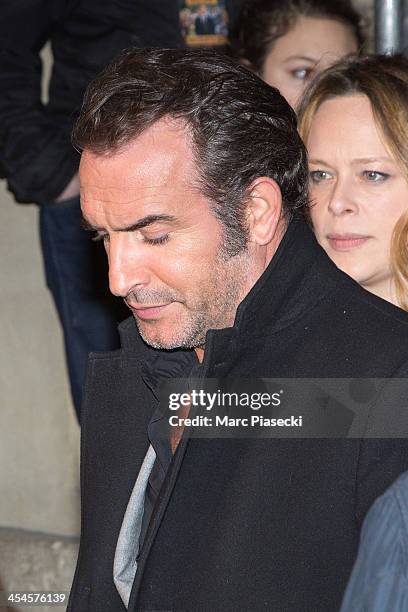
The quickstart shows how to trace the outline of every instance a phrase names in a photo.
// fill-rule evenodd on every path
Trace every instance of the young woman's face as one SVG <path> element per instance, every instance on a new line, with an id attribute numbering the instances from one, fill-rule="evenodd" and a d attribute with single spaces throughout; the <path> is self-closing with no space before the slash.
<path id="1" fill-rule="evenodd" d="M 324 102 L 317 111 L 312 121 L 310 132 L 306 143 L 309 155 L 311 218 L 318 241 L 338 267 L 353 278 L 368 290 L 396 304 L 390 265 L 390 246 L 395 224 L 408 207 L 408 182 L 403 169 L 388 150 L 381 132 L 375 122 L 370 102 L 363 94 L 338 97 Z"/>
<path id="2" fill-rule="evenodd" d="M 269 84 L 277 87 L 293 108 L 296 106 L 308 82 L 316 74 L 343 57 L 357 53 L 358 49 L 357 42 L 351 28 L 337 21 L 325 18 L 300 17 L 293 28 L 275 42 L 264 63 L 260 76 Z"/>

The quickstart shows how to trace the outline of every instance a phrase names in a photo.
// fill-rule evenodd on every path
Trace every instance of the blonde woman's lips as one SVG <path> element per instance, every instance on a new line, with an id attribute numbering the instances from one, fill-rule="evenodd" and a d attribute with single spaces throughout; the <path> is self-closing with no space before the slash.
<path id="1" fill-rule="evenodd" d="M 336 251 L 343 252 L 352 250 L 361 246 L 369 240 L 369 236 L 351 233 L 345 234 L 328 234 L 327 239 L 332 249 Z"/>

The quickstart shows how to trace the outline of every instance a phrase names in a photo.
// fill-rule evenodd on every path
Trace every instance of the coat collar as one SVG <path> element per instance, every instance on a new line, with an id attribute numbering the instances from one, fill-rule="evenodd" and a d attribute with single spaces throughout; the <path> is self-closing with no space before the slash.
<path id="1" fill-rule="evenodd" d="M 235 326 L 243 333 L 249 332 L 256 335 L 265 333 L 265 328 L 276 330 L 285 326 L 292 320 L 311 308 L 336 282 L 337 274 L 333 276 L 333 269 L 338 273 L 337 269 L 317 242 L 312 231 L 303 218 L 295 217 L 290 223 L 286 232 L 277 250 L 268 266 L 251 290 L 238 307 L 235 322 Z"/>
<path id="2" fill-rule="evenodd" d="M 210 330 L 207 335 L 205 355 L 202 372 L 203 376 L 223 376 L 222 371 L 225 367 L 228 374 L 228 360 L 233 356 L 237 358 L 245 352 L 245 345 L 234 354 L 234 343 L 243 342 L 248 334 L 253 342 L 256 334 L 262 340 L 270 331 L 271 326 L 276 328 L 287 324 L 306 309 L 313 307 L 313 303 L 320 299 L 322 291 L 330 290 L 331 279 L 336 279 L 337 275 L 329 274 L 325 267 L 333 268 L 331 262 L 317 244 L 312 233 L 304 221 L 300 219 L 291 222 L 270 264 L 249 293 L 238 307 L 234 327 L 220 330 Z M 130 610 L 137 609 L 137 600 L 146 562 L 176 482 L 178 475 L 189 441 L 188 437 L 183 437 L 173 458 L 172 467 L 168 472 L 152 517 L 140 557 L 138 569 L 131 593 L 129 605 Z M 126 321 L 121 328 L 124 349 L 129 351 L 140 342 L 134 322 Z M 322 281 L 322 275 L 329 276 Z"/>

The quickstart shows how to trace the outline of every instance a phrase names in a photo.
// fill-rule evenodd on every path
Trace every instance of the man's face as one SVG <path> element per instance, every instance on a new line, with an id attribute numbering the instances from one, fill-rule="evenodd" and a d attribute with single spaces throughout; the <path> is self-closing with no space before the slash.
<path id="1" fill-rule="evenodd" d="M 169 349 L 179 347 L 192 348 L 203 346 L 207 329 L 228 327 L 233 324 L 237 306 L 254 283 L 248 250 L 230 259 L 225 256 L 222 246 L 227 239 L 222 224 L 213 215 L 208 201 L 199 190 L 198 179 L 188 134 L 180 124 L 162 119 L 121 150 L 113 154 L 97 155 L 85 150 L 80 163 L 81 203 L 84 218 L 103 240 L 108 257 L 110 289 L 115 295 L 122 296 L 132 311 L 143 339 L 153 347 Z"/>

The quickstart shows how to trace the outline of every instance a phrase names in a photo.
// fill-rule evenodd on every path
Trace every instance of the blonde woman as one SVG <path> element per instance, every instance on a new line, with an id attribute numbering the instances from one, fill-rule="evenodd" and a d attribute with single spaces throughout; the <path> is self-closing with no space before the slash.
<path id="1" fill-rule="evenodd" d="M 372 56 L 365 58 L 338 63 L 317 76 L 306 92 L 299 109 L 299 130 L 308 148 L 310 180 L 310 217 L 318 241 L 338 267 L 371 292 L 408 311 L 408 256 L 407 239 L 408 217 L 408 60 L 400 56 Z"/>
<path id="2" fill-rule="evenodd" d="M 300 131 L 308 147 L 311 203 L 309 213 L 317 239 L 337 266 L 374 294 L 408 311 L 408 60 L 399 56 L 373 56 L 335 65 L 320 75 L 307 91 L 300 107 Z M 364 522 L 358 555 L 340 612 L 402 612 L 408 609 L 408 472 L 405 472 L 373 505 Z"/>

